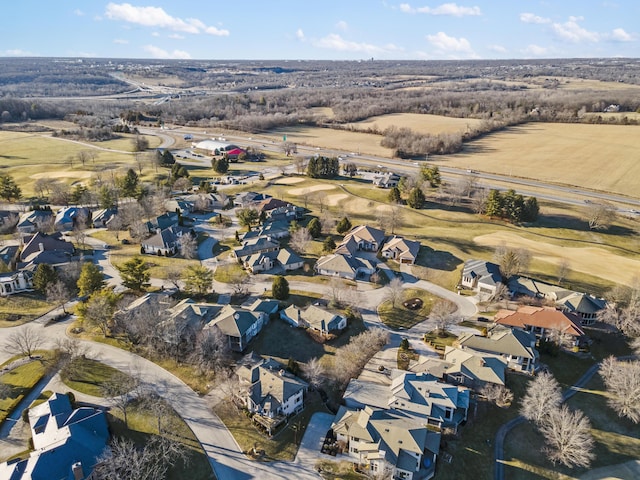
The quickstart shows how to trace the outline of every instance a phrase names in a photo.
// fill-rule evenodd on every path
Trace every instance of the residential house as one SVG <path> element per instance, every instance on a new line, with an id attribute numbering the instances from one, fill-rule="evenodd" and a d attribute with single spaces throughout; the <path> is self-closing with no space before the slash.
<path id="1" fill-rule="evenodd" d="M 242 246 L 234 249 L 233 255 L 236 259 L 240 260 L 246 257 L 259 253 L 264 253 L 277 251 L 280 247 L 278 242 L 267 237 L 258 237 L 243 241 Z"/>
<path id="2" fill-rule="evenodd" d="M 386 240 L 383 245 L 381 250 L 381 254 L 384 258 L 396 260 L 399 263 L 413 265 L 417 259 L 419 252 L 421 246 L 419 242 L 408 240 L 402 237 L 394 235 Z"/>
<path id="3" fill-rule="evenodd" d="M 288 222 L 281 220 L 276 221 L 270 221 L 266 222 L 259 228 L 245 233 L 242 240 L 246 240 L 263 236 L 268 238 L 277 240 L 288 237 L 290 235 Z"/>
<path id="4" fill-rule="evenodd" d="M 246 208 L 255 206 L 266 199 L 271 198 L 271 196 L 269 195 L 256 192 L 243 192 L 238 194 L 234 197 L 233 204 L 235 207 Z"/>
<path id="5" fill-rule="evenodd" d="M 298 413 L 304 409 L 304 395 L 308 388 L 308 384 L 294 375 L 286 371 L 282 365 L 272 359 L 268 360 L 254 355 L 249 355 L 244 358 L 236 372 L 240 381 L 240 387 L 237 397 L 249 411 L 267 419 L 277 419 L 277 417 L 287 417 Z M 268 422 L 261 423 L 273 430 L 277 425 Z"/>
<path id="6" fill-rule="evenodd" d="M 360 225 L 352 228 L 344 237 L 341 245 L 349 243 L 350 241 L 354 242 L 358 250 L 376 252 L 380 249 L 385 238 L 384 231 L 367 225 Z M 336 248 L 336 253 L 340 253 L 340 245 Z M 349 251 L 352 255 L 354 252 Z"/>
<path id="7" fill-rule="evenodd" d="M 527 373 L 533 374 L 537 364 L 539 356 L 535 347 L 536 343 L 536 336 L 532 333 L 523 330 L 497 326 L 488 329 L 486 336 L 471 334 L 464 334 L 457 339 L 456 344 L 463 350 L 469 350 L 475 352 L 484 353 L 501 357 L 506 362 L 506 366 L 510 369 Z"/>
<path id="8" fill-rule="evenodd" d="M 53 213 L 49 208 L 45 210 L 35 210 L 27 212 L 21 215 L 16 227 L 18 232 L 23 233 L 33 233 L 37 231 L 45 231 L 49 230 L 53 223 L 54 218 Z"/>
<path id="9" fill-rule="evenodd" d="M 126 322 L 130 319 L 139 315 L 145 315 L 149 314 L 158 317 L 160 322 L 160 313 L 168 310 L 175 303 L 168 292 L 161 293 L 147 293 L 137 298 L 128 305 L 114 313 L 114 320 L 117 322 Z"/>
<path id="10" fill-rule="evenodd" d="M 194 209 L 194 203 L 190 201 L 183 198 L 176 197 L 171 199 L 166 200 L 164 204 L 165 209 L 169 212 L 174 212 L 178 213 L 183 216 L 191 213 Z"/>
<path id="11" fill-rule="evenodd" d="M 551 307 L 521 306 L 517 311 L 505 310 L 498 311 L 494 317 L 494 322 L 498 324 L 521 329 L 533 333 L 539 339 L 550 339 L 558 342 L 563 345 L 571 347 L 576 347 L 580 344 L 580 340 L 585 334 L 580 325 L 580 317 L 572 313 L 561 311 Z"/>
<path id="12" fill-rule="evenodd" d="M 525 296 L 553 301 L 559 309 L 573 313 L 581 317 L 581 325 L 591 325 L 597 320 L 597 316 L 599 312 L 606 308 L 606 300 L 584 293 L 574 291 L 526 277 L 519 276 L 511 279 L 508 285 L 510 293 L 514 296 Z"/>
<path id="13" fill-rule="evenodd" d="M 75 250 L 73 244 L 62 239 L 61 233 L 58 233 L 49 235 L 38 232 L 24 238 L 24 246 L 20 255 L 20 261 L 19 268 L 30 268 L 42 263 L 47 263 L 53 266 L 66 264 L 70 261 Z"/>
<path id="14" fill-rule="evenodd" d="M 142 251 L 146 254 L 151 254 L 168 256 L 172 256 L 180 252 L 180 240 L 183 235 L 191 235 L 195 237 L 195 232 L 189 228 L 176 226 L 172 226 L 162 230 L 141 242 Z"/>
<path id="15" fill-rule="evenodd" d="M 443 377 L 444 381 L 451 384 L 462 385 L 472 389 L 477 390 L 488 383 L 505 386 L 505 371 L 507 367 L 506 360 L 498 356 L 447 346 L 444 353 L 444 360 L 447 364 Z"/>
<path id="16" fill-rule="evenodd" d="M 0 297 L 4 297 L 10 295 L 33 290 L 33 273 L 27 270 L 24 270 L 16 272 L 0 273 Z"/>
<path id="17" fill-rule="evenodd" d="M 106 209 L 100 209 L 93 212 L 92 217 L 92 222 L 93 228 L 106 228 L 117 213 L 117 210 L 113 208 Z"/>
<path id="18" fill-rule="evenodd" d="M 467 288 L 476 292 L 489 295 L 494 295 L 497 291 L 498 287 L 502 284 L 502 276 L 500 272 L 499 266 L 493 263 L 480 260 L 467 260 L 464 264 L 461 282 L 462 287 Z"/>
<path id="19" fill-rule="evenodd" d="M 367 259 L 355 257 L 351 255 L 333 254 L 320 257 L 315 264 L 314 269 L 317 274 L 332 276 L 353 280 L 360 279 L 375 272 L 377 268 L 372 262 Z"/>
<path id="20" fill-rule="evenodd" d="M 295 205 L 289 204 L 289 205 L 278 207 L 266 212 L 267 219 L 274 221 L 284 221 L 288 222 L 297 221 L 303 219 L 305 211 L 304 208 Z"/>
<path id="21" fill-rule="evenodd" d="M 163 230 L 170 227 L 178 225 L 179 221 L 179 215 L 176 211 L 172 211 L 158 216 L 154 219 L 146 223 L 149 233 L 157 233 L 158 230 Z"/>
<path id="22" fill-rule="evenodd" d="M 280 303 L 276 300 L 262 299 L 256 299 L 248 308 L 252 311 L 258 313 L 263 313 L 270 317 L 272 315 L 276 314 L 280 307 Z"/>
<path id="23" fill-rule="evenodd" d="M 185 342 L 192 346 L 196 336 L 211 319 L 222 310 L 222 306 L 213 304 L 196 302 L 190 298 L 187 298 L 167 309 L 162 310 L 162 320 L 157 327 L 163 334 L 165 341 L 170 344 L 177 344 Z"/>
<path id="24" fill-rule="evenodd" d="M 399 411 L 378 409 L 367 406 L 361 410 L 351 410 L 341 407 L 332 425 L 332 429 L 338 441 L 345 442 L 347 446 L 347 454 L 357 464 L 366 466 L 371 474 L 385 478 L 390 474 L 393 479 L 429 479 L 434 476 L 436 459 L 440 445 L 440 432 L 431 430 L 411 416 Z"/>
<path id="25" fill-rule="evenodd" d="M 29 426 L 32 434 L 33 450 L 26 459 L 10 461 L 0 464 L 0 478 L 14 480 L 66 479 L 79 480 L 89 479 L 102 454 L 108 451 L 109 431 L 104 411 L 91 407 L 82 407 L 73 409 L 67 395 L 54 393 L 47 401 L 29 409 Z"/>
<path id="26" fill-rule="evenodd" d="M 196 193 L 182 197 L 184 200 L 193 204 L 195 210 L 210 211 L 227 208 L 231 203 L 229 197 L 223 193 L 213 192 L 211 193 Z"/>
<path id="27" fill-rule="evenodd" d="M 256 210 L 260 213 L 262 212 L 266 213 L 270 212 L 275 209 L 290 206 L 290 203 L 274 197 L 270 197 L 258 202 L 255 206 Z"/>
<path id="28" fill-rule="evenodd" d="M 268 323 L 269 317 L 266 313 L 256 310 L 251 310 L 226 304 L 219 312 L 204 328 L 217 328 L 227 337 L 230 349 L 240 352 L 244 351 L 253 338 L 260 332 L 265 324 Z"/>
<path id="29" fill-rule="evenodd" d="M 294 326 L 299 327 L 311 328 L 318 331 L 322 334 L 325 335 L 343 330 L 347 325 L 347 321 L 346 317 L 336 314 L 316 305 L 310 305 L 304 310 L 294 305 L 293 304 L 279 314 L 281 318 Z"/>
<path id="30" fill-rule="evenodd" d="M 304 266 L 304 260 L 299 256 L 292 250 L 288 248 L 281 248 L 277 253 L 276 260 L 277 264 L 285 271 L 290 271 L 299 269 Z"/>
<path id="31" fill-rule="evenodd" d="M 256 253 L 246 258 L 243 262 L 244 268 L 254 274 L 259 272 L 266 271 L 279 267 L 286 271 L 290 271 L 300 268 L 304 265 L 304 260 L 289 248 L 283 248 L 276 251 L 262 252 Z"/>
<path id="32" fill-rule="evenodd" d="M 91 211 L 86 207 L 62 207 L 56 214 L 54 221 L 54 229 L 57 231 L 71 231 L 75 226 L 90 225 L 91 223 Z"/>
<path id="33" fill-rule="evenodd" d="M 374 185 L 380 188 L 390 188 L 397 187 L 400 181 L 401 177 L 396 174 L 391 172 L 387 172 L 373 177 L 373 185 Z"/>

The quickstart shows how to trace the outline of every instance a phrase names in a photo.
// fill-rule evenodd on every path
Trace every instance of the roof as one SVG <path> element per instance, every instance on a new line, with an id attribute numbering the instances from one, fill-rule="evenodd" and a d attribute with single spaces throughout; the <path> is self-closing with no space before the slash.
<path id="1" fill-rule="evenodd" d="M 74 252 L 73 244 L 61 239 L 60 233 L 51 235 L 38 232 L 33 235 L 25 238 L 25 245 L 21 253 L 21 260 L 28 262 L 33 260 L 33 255 L 45 251 L 51 252 L 54 251 L 69 254 Z"/>
<path id="2" fill-rule="evenodd" d="M 265 250 L 275 249 L 279 247 L 279 243 L 264 236 L 259 236 L 261 237 L 251 238 L 247 240 L 243 240 L 242 246 L 234 249 L 235 256 L 239 258 L 247 256 Z"/>
<path id="3" fill-rule="evenodd" d="M 408 257 L 413 258 L 417 258 L 420 248 L 420 243 L 416 241 L 408 240 L 403 237 L 397 236 L 392 236 L 385 242 L 381 251 L 394 250 L 398 252 L 398 257 L 401 258 Z"/>
<path id="4" fill-rule="evenodd" d="M 447 375 L 463 374 L 464 376 L 473 380 L 501 385 L 505 385 L 505 371 L 507 367 L 506 361 L 499 357 L 487 355 L 470 350 L 464 350 L 457 348 L 446 346 L 444 359 L 450 364 L 446 371 Z"/>
<path id="5" fill-rule="evenodd" d="M 277 253 L 276 259 L 283 265 L 292 265 L 298 263 L 303 262 L 303 259 L 292 250 L 288 248 L 281 248 Z"/>
<path id="6" fill-rule="evenodd" d="M 237 156 L 246 153 L 246 151 L 240 148 L 235 147 L 237 148 L 232 148 L 228 150 L 226 150 L 227 154 L 231 156 Z"/>
<path id="7" fill-rule="evenodd" d="M 357 408 L 363 408 L 368 405 L 369 406 L 379 408 L 387 408 L 388 404 L 389 390 L 390 385 L 355 379 L 351 379 L 343 395 L 343 401 L 348 405 Z"/>
<path id="8" fill-rule="evenodd" d="M 478 278 L 478 282 L 488 285 L 496 285 L 502 281 L 502 277 L 498 265 L 493 263 L 481 260 L 467 260 L 464 264 L 462 275 L 464 277 Z"/>
<path id="9" fill-rule="evenodd" d="M 316 263 L 316 269 L 320 269 L 330 271 L 342 273 L 347 273 L 355 276 L 358 269 L 362 268 L 371 269 L 376 268 L 366 259 L 361 259 L 350 255 L 334 254 L 324 256 L 320 257 Z"/>
<path id="10" fill-rule="evenodd" d="M 217 149 L 218 150 L 225 150 L 231 149 L 235 147 L 235 145 L 225 142 L 215 140 L 211 139 L 207 139 L 200 142 L 196 143 L 194 148 L 213 151 Z"/>
<path id="11" fill-rule="evenodd" d="M 256 312 L 239 307 L 229 305 L 225 305 L 215 318 L 212 319 L 207 325 L 207 327 L 217 326 L 225 335 L 236 337 L 241 337 L 259 320 L 260 312 Z"/>
<path id="12" fill-rule="evenodd" d="M 302 380 L 286 371 L 281 365 L 267 364 L 264 363 L 253 367 L 258 369 L 259 375 L 257 381 L 251 385 L 249 392 L 252 400 L 255 404 L 264 406 L 269 404 L 269 410 L 274 411 L 291 397 L 308 388 L 308 384 Z"/>
<path id="13" fill-rule="evenodd" d="M 335 320 L 341 320 L 342 316 L 315 305 L 310 305 L 304 310 L 294 305 L 290 305 L 285 311 L 286 315 L 293 319 L 302 319 L 309 327 L 324 331 L 329 330 L 331 323 Z"/>
<path id="14" fill-rule="evenodd" d="M 371 243 L 375 243 L 379 246 L 381 245 L 385 237 L 384 231 L 367 225 L 360 225 L 352 228 L 344 237 L 343 242 L 347 240 L 352 237 L 357 241 L 363 241 Z"/>
<path id="15" fill-rule="evenodd" d="M 578 337 L 585 334 L 580 325 L 580 318 L 573 313 L 560 311 L 552 307 L 545 307 L 523 306 L 516 311 L 504 310 L 498 311 L 493 320 L 499 324 L 525 329 L 529 326 L 543 328 L 547 330 L 556 330 L 569 335 Z"/>
<path id="16" fill-rule="evenodd" d="M 537 357 L 535 347 L 536 339 L 534 334 L 517 329 L 506 328 L 501 326 L 497 326 L 487 331 L 486 337 L 480 335 L 470 334 L 464 334 L 456 341 L 461 347 L 475 350 L 481 352 L 493 353 L 503 355 L 509 355 L 533 359 Z"/>
<path id="17" fill-rule="evenodd" d="M 258 203 L 256 207 L 257 207 L 258 211 L 263 211 L 267 212 L 277 208 L 285 207 L 291 204 L 290 203 L 276 198 L 270 197 L 265 199 Z"/>
<path id="18" fill-rule="evenodd" d="M 250 310 L 256 312 L 261 312 L 267 314 L 275 313 L 280 307 L 280 303 L 276 300 L 262 299 L 256 299 L 253 304 L 249 308 Z"/>

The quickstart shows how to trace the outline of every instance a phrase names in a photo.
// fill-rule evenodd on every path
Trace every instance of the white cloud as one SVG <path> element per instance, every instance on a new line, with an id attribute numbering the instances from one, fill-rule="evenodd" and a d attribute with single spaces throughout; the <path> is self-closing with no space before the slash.
<path id="1" fill-rule="evenodd" d="M 160 33 L 158 32 L 153 32 L 150 34 L 154 37 L 160 37 Z"/>
<path id="2" fill-rule="evenodd" d="M 548 53 L 548 49 L 544 47 L 536 45 L 537 44 L 529 44 L 525 49 L 521 50 L 522 53 L 527 56 L 541 57 L 547 54 Z"/>
<path id="3" fill-rule="evenodd" d="M 364 53 L 368 55 L 383 53 L 385 49 L 371 44 L 354 42 L 343 39 L 339 34 L 330 34 L 325 37 L 315 42 L 314 41 L 314 46 L 333 50 L 342 51 Z M 394 48 L 396 47 L 390 46 Z"/>
<path id="4" fill-rule="evenodd" d="M 435 35 L 427 35 L 427 41 L 441 52 L 447 54 L 456 54 L 460 53 L 471 56 L 475 55 L 473 50 L 468 40 L 463 37 L 458 38 L 450 36 L 443 32 L 439 32 Z"/>
<path id="5" fill-rule="evenodd" d="M 147 45 L 143 47 L 143 50 L 150 54 L 152 58 L 169 59 L 190 59 L 191 57 L 189 53 L 184 51 L 178 50 L 173 50 L 171 53 L 158 47 L 151 45 Z"/>
<path id="6" fill-rule="evenodd" d="M 480 7 L 476 6 L 470 7 L 460 6 L 455 3 L 445 3 L 433 8 L 428 6 L 420 7 L 413 7 L 409 4 L 403 2 L 399 7 L 402 12 L 411 14 L 420 13 L 432 15 L 446 15 L 458 17 L 469 16 L 478 16 L 482 15 Z"/>
<path id="7" fill-rule="evenodd" d="M 186 38 L 182 35 L 175 33 L 174 34 L 170 34 L 168 37 L 172 39 L 182 40 Z"/>
<path id="8" fill-rule="evenodd" d="M 77 16 L 83 16 L 85 15 L 83 11 L 79 9 L 76 9 L 72 12 Z"/>
<path id="9" fill-rule="evenodd" d="M 336 25 L 336 29 L 346 32 L 348 29 L 348 25 L 346 21 L 338 21 Z"/>
<path id="10" fill-rule="evenodd" d="M 552 26 L 553 30 L 559 38 L 575 43 L 584 42 L 598 42 L 602 36 L 598 33 L 589 31 L 581 27 L 578 22 L 585 19 L 582 17 L 570 16 L 568 21 L 561 24 L 556 22 Z"/>
<path id="11" fill-rule="evenodd" d="M 541 17 L 532 13 L 521 13 L 519 17 L 520 19 L 523 23 L 542 24 L 546 24 L 551 23 L 551 20 L 548 18 Z"/>
<path id="12" fill-rule="evenodd" d="M 32 53 L 32 52 L 20 49 L 9 49 L 4 51 L 4 55 L 7 56 L 21 56 L 25 57 L 32 56 L 37 56 L 37 54 Z"/>
<path id="13" fill-rule="evenodd" d="M 623 28 L 617 28 L 612 31 L 611 38 L 616 41 L 621 42 L 629 42 L 634 41 L 634 36 L 626 32 Z"/>
<path id="14" fill-rule="evenodd" d="M 488 48 L 490 50 L 499 53 L 507 53 L 508 50 L 504 47 L 500 45 L 489 45 Z"/>
<path id="15" fill-rule="evenodd" d="M 296 32 L 296 38 L 301 41 L 303 41 L 305 40 L 305 36 L 303 31 L 300 27 Z"/>
<path id="16" fill-rule="evenodd" d="M 118 44 L 125 45 L 129 43 L 129 41 L 125 39 L 114 39 L 113 42 L 114 44 Z"/>
<path id="17" fill-rule="evenodd" d="M 149 27 L 166 28 L 174 31 L 194 34 L 198 34 L 204 32 L 212 35 L 223 36 L 228 36 L 230 31 L 212 27 L 208 27 L 200 20 L 193 18 L 183 19 L 169 15 L 162 7 L 137 7 L 127 3 L 118 4 L 114 3 L 109 3 L 106 8 L 105 16 L 112 20 L 117 20 Z"/>

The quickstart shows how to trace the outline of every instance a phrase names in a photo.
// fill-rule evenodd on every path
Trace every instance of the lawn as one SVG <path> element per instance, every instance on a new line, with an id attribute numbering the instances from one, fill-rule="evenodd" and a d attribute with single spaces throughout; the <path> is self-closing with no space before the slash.
<path id="1" fill-rule="evenodd" d="M 596 374 L 585 388 L 567 402 L 571 407 L 582 410 L 590 419 L 592 427 L 591 432 L 596 442 L 594 451 L 597 456 L 589 469 L 570 469 L 553 465 L 537 449 L 532 449 L 530 445 L 542 445 L 544 441 L 541 435 L 528 423 L 518 426 L 509 434 L 505 443 L 505 457 L 508 466 L 504 469 L 506 478 L 519 480 L 576 478 L 592 469 L 621 463 L 640 458 L 640 431 L 637 426 L 628 420 L 619 418 L 607 405 L 606 394 L 601 378 Z"/>
<path id="2" fill-rule="evenodd" d="M 0 425 L 13 410 L 29 392 L 45 375 L 52 365 L 52 352 L 40 351 L 36 353 L 42 356 L 41 359 L 31 361 L 8 372 L 0 375 L 0 382 L 11 386 L 11 394 L 6 398 L 0 399 Z M 12 362 L 15 358 L 10 360 Z"/>
<path id="3" fill-rule="evenodd" d="M 321 459 L 316 464 L 315 466 L 324 480 L 368 480 L 370 477 L 364 474 L 357 473 L 354 469 L 354 464 L 349 461 L 334 462 L 329 460 Z"/>
<path id="4" fill-rule="evenodd" d="M 0 297 L 0 328 L 17 326 L 31 321 L 50 311 L 52 308 L 51 304 L 46 301 L 43 295 L 36 292 L 26 292 L 18 295 L 12 295 L 5 297 Z"/>
<path id="5" fill-rule="evenodd" d="M 387 128 L 393 126 L 400 128 L 409 128 L 415 132 L 430 135 L 437 135 L 443 133 L 465 133 L 469 127 L 474 127 L 480 124 L 483 120 L 468 118 L 463 118 L 447 117 L 438 115 L 406 113 L 396 113 L 371 117 L 365 120 L 355 123 L 347 124 L 347 127 L 359 130 L 365 130 L 374 128 L 382 132 Z"/>
<path id="6" fill-rule="evenodd" d="M 317 412 L 329 413 L 322 401 L 319 394 L 315 391 L 306 393 L 304 410 L 299 414 L 290 418 L 286 426 L 270 438 L 266 436 L 254 426 L 252 421 L 244 412 L 237 409 L 232 401 L 221 402 L 214 408 L 214 412 L 218 415 L 234 437 L 243 452 L 249 452 L 257 443 L 257 450 L 262 451 L 259 461 L 292 461 L 298 449 L 298 445 L 303 436 L 311 416 Z"/>
<path id="7" fill-rule="evenodd" d="M 152 278 L 167 279 L 167 273 L 170 268 L 176 268 L 183 269 L 190 266 L 196 266 L 200 264 L 198 260 L 194 260 L 175 257 L 168 257 L 153 255 L 140 255 L 140 245 L 129 245 L 113 250 L 110 254 L 110 259 L 114 267 L 120 266 L 127 261 L 136 256 L 141 256 L 149 267 L 149 272 Z"/>
<path id="8" fill-rule="evenodd" d="M 128 375 L 98 361 L 82 357 L 75 357 L 71 362 L 69 366 L 61 372 L 61 379 L 68 387 L 79 392 L 97 397 L 102 397 L 105 385 L 122 381 L 127 381 Z"/>
<path id="9" fill-rule="evenodd" d="M 168 471 L 167 480 L 178 480 L 186 478 L 194 480 L 205 480 L 216 479 L 209 461 L 197 439 L 188 426 L 174 410 L 169 407 L 168 412 L 163 415 L 161 422 L 161 428 L 169 437 L 182 443 L 188 450 L 188 463 L 179 462 Z M 112 435 L 134 441 L 137 445 L 144 445 L 150 436 L 158 433 L 158 418 L 143 407 L 141 404 L 134 404 L 127 413 L 127 425 L 124 424 L 122 412 L 113 408 L 108 415 L 109 424 Z"/>
<path id="10" fill-rule="evenodd" d="M 391 301 L 387 300 L 381 303 L 378 307 L 378 313 L 383 323 L 392 329 L 401 330 L 408 329 L 425 320 L 431 311 L 433 304 L 440 298 L 424 290 L 412 288 L 408 288 L 403 290 L 401 298 L 397 302 L 396 308 Z M 413 298 L 420 298 L 423 302 L 422 307 L 416 310 L 407 309 L 402 302 Z"/>

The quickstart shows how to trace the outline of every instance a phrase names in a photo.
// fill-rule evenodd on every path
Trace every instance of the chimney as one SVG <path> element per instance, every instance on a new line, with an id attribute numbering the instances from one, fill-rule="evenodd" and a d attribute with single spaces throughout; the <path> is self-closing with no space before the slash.
<path id="1" fill-rule="evenodd" d="M 38 247 L 40 252 L 44 252 L 45 248 L 44 250 L 44 245 L 42 242 L 38 244 Z"/>
<path id="2" fill-rule="evenodd" d="M 73 464 L 71 468 L 74 480 L 84 480 L 85 476 L 84 475 L 82 466 L 81 462 L 78 462 Z"/>

